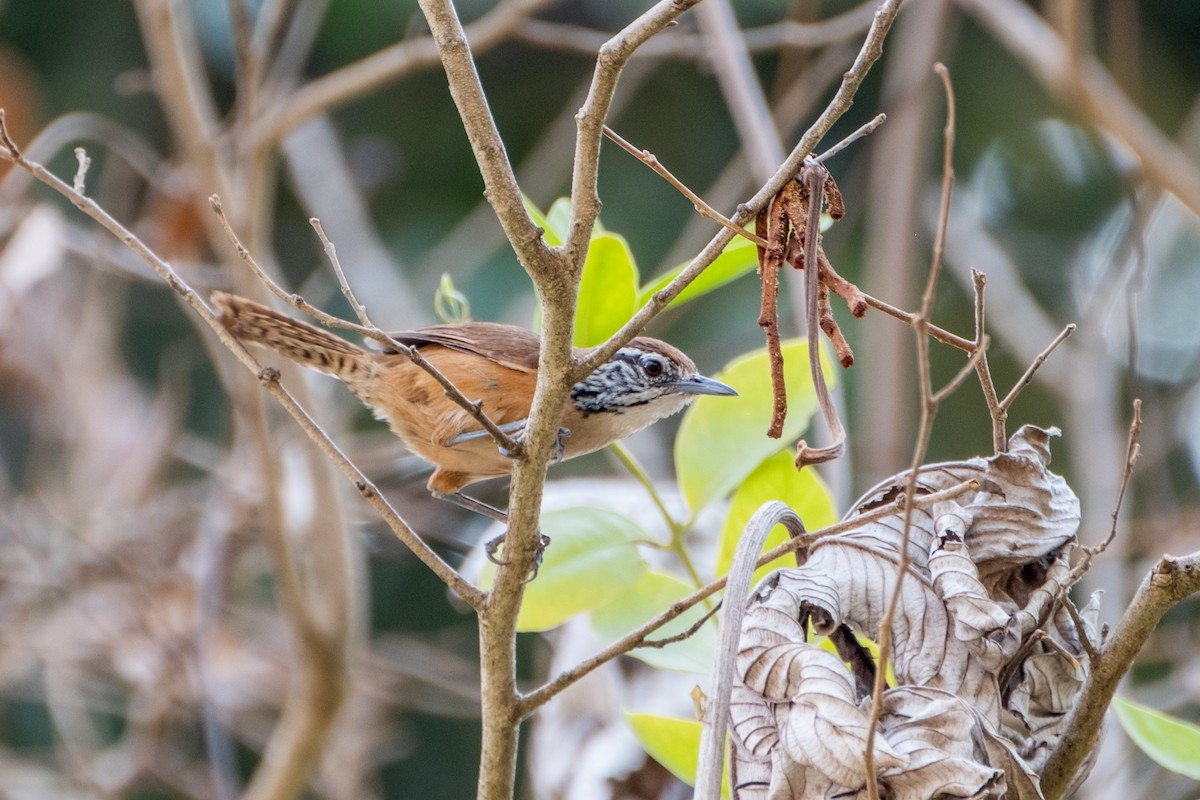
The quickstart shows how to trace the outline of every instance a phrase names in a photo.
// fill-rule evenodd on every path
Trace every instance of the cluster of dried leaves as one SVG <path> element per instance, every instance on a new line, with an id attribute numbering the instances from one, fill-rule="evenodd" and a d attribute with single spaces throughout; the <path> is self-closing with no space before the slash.
<path id="1" fill-rule="evenodd" d="M 917 479 L 917 495 L 930 494 L 970 480 L 979 487 L 966 498 L 915 512 L 906 536 L 902 511 L 844 534 L 821 539 L 800 552 L 800 566 L 775 573 L 752 596 L 739 646 L 731 714 L 734 735 L 733 780 L 739 798 L 838 798 L 865 796 L 868 781 L 879 780 L 880 794 L 892 798 L 1041 798 L 1038 776 L 1066 732 L 1063 726 L 1089 671 L 1081 636 L 1095 642 L 1096 598 L 1078 612 L 1064 593 L 1070 582 L 1069 558 L 1079 522 L 1079 501 L 1062 478 L 1047 471 L 1049 432 L 1027 425 L 1013 436 L 1007 453 L 922 468 Z M 877 640 L 887 600 L 895 587 L 905 543 L 909 562 L 891 629 L 895 685 L 884 692 L 873 736 L 871 699 L 875 668 L 854 642 L 851 628 Z M 883 482 L 854 506 L 848 520 L 903 495 L 907 473 Z M 813 631 L 838 643 L 838 656 L 807 642 Z M 875 773 L 868 773 L 864 755 L 873 740 Z M 1091 768 L 1088 762 L 1075 777 L 1076 786 Z"/>

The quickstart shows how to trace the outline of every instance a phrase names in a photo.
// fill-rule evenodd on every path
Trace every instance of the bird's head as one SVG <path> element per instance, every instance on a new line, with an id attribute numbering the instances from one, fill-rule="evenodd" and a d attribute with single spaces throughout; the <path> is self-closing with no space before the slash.
<path id="1" fill-rule="evenodd" d="M 675 347 L 656 339 L 641 337 L 632 340 L 609 360 L 572 388 L 570 399 L 584 416 L 595 414 L 630 414 L 646 418 L 646 424 L 678 412 L 698 395 L 736 396 L 737 392 L 725 384 L 699 374 L 693 361 Z"/>

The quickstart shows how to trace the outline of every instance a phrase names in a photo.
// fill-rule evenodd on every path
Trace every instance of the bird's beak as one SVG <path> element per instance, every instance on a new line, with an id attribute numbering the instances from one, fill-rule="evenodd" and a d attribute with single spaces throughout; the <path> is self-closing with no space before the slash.
<path id="1" fill-rule="evenodd" d="M 690 378 L 672 383 L 671 385 L 674 390 L 681 393 L 688 394 L 722 396 L 737 396 L 738 392 L 729 386 L 717 380 L 700 375 L 696 375 Z"/>

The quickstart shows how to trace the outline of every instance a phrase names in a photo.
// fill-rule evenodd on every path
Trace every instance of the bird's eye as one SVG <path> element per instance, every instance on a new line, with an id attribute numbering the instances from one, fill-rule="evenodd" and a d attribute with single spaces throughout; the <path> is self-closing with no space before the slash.
<path id="1" fill-rule="evenodd" d="M 643 360 L 642 367 L 645 374 L 649 377 L 653 378 L 661 375 L 664 368 L 662 361 L 656 358 L 648 358 Z"/>

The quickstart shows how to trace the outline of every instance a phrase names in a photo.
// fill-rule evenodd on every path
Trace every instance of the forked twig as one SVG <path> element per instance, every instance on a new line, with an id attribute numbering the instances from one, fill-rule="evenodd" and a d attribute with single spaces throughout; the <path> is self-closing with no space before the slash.
<path id="1" fill-rule="evenodd" d="M 1033 361 L 1022 376 L 1014 385 L 1004 399 L 1000 401 L 999 407 L 1006 415 L 1012 404 L 1023 389 L 1030 384 L 1035 373 L 1045 362 L 1050 355 L 1068 338 L 1074 333 L 1077 327 L 1075 323 L 1069 323 Z"/>

